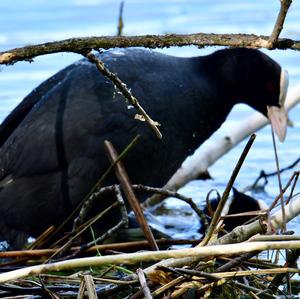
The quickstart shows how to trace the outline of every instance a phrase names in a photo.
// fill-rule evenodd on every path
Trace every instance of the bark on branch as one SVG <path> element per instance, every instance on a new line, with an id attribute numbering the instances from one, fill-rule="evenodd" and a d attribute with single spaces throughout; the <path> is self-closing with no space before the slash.
<path id="1" fill-rule="evenodd" d="M 292 0 L 280 0 L 281 4 L 280 10 L 272 33 L 268 42 L 269 43 L 268 45 L 270 49 L 274 49 L 274 47 L 277 42 L 279 36 L 282 30 L 286 15 L 290 6 L 292 2 Z"/>
<path id="2" fill-rule="evenodd" d="M 117 47 L 136 47 L 159 48 L 174 46 L 179 46 L 194 45 L 199 47 L 210 46 L 223 46 L 240 47 L 263 48 L 269 48 L 269 36 L 260 36 L 248 34 L 213 34 L 197 33 L 195 34 L 185 34 L 153 35 L 131 36 L 106 36 L 94 37 L 74 38 L 58 41 L 12 49 L 4 52 L 0 52 L 0 64 L 12 64 L 18 61 L 31 60 L 36 56 L 61 52 L 69 52 L 80 53 L 94 49 L 107 49 Z M 277 40 L 273 48 L 282 49 L 287 49 L 300 50 L 300 41 L 283 38 Z"/>

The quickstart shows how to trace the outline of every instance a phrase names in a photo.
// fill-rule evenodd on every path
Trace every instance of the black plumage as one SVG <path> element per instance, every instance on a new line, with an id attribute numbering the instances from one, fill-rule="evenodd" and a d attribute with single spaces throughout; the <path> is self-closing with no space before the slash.
<path id="1" fill-rule="evenodd" d="M 227 215 L 231 215 L 243 213 L 251 211 L 252 215 L 244 216 L 228 217 L 223 219 L 224 229 L 227 231 L 232 231 L 236 227 L 244 224 L 250 220 L 256 217 L 255 212 L 265 209 L 267 209 L 267 205 L 263 202 L 256 199 L 244 193 L 240 192 L 235 188 L 232 188 L 232 197 L 230 205 L 228 211 Z M 211 212 L 215 212 L 219 203 L 219 199 L 213 199 L 210 203 Z M 210 223 L 211 217 L 208 207 L 205 207 L 203 211 L 207 217 L 208 223 Z M 200 227 L 199 231 L 201 234 L 205 234 L 205 227 L 203 223 L 200 223 Z"/>
<path id="2" fill-rule="evenodd" d="M 43 83 L 29 94 L 12 112 L 4 121 L 0 128 L 0 237 L 9 241 L 13 247 L 19 247 L 28 235 L 36 236 L 50 225 L 58 225 L 84 197 L 110 164 L 103 148 L 103 141 L 107 139 L 120 151 L 138 134 L 142 136 L 140 142 L 126 157 L 124 163 L 132 182 L 156 186 L 162 186 L 181 164 L 185 157 L 209 137 L 225 120 L 232 107 L 237 103 L 242 102 L 267 115 L 267 106 L 280 107 L 282 103 L 281 68 L 278 64 L 266 55 L 256 50 L 248 49 L 233 49 L 221 50 L 207 56 L 188 58 L 173 57 L 142 49 L 117 49 L 103 52 L 100 57 L 109 69 L 117 74 L 128 86 L 150 116 L 161 124 L 162 140 L 158 139 L 147 124 L 134 119 L 136 111 L 128 106 L 110 81 L 102 76 L 93 64 L 84 59 L 72 64 Z M 105 183 L 106 185 L 116 182 L 112 175 Z M 99 202 L 99 210 L 103 206 Z"/>

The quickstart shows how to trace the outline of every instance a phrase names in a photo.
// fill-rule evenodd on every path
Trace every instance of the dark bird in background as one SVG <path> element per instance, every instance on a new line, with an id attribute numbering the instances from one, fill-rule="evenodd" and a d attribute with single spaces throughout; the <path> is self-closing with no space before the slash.
<path id="1" fill-rule="evenodd" d="M 236 217 L 228 217 L 223 220 L 224 228 L 228 232 L 233 230 L 236 227 L 242 225 L 255 217 L 255 212 L 262 210 L 266 210 L 268 208 L 266 204 L 262 201 L 254 198 L 244 193 L 240 192 L 235 188 L 232 188 L 232 196 L 230 204 L 227 215 L 239 214 L 247 212 L 253 212 L 253 215 L 242 216 Z M 215 212 L 219 203 L 219 199 L 213 199 L 210 203 L 211 212 Z M 210 223 L 211 217 L 208 207 L 204 207 L 203 211 L 207 217 L 207 222 Z M 204 223 L 200 223 L 200 227 L 199 231 L 201 234 L 205 234 L 205 228 Z"/>
<path id="2" fill-rule="evenodd" d="M 112 83 L 102 76 L 93 64 L 84 59 L 72 64 L 47 80 L 29 94 L 6 118 L 0 128 L 0 239 L 7 240 L 13 248 L 22 247 L 29 235 L 35 237 L 51 225 L 58 225 L 85 196 L 110 164 L 103 148 L 103 140 L 110 140 L 119 151 L 125 148 L 137 134 L 141 135 L 140 143 L 125 158 L 124 163 L 132 182 L 160 187 L 165 183 L 190 153 L 214 133 L 225 120 L 232 107 L 238 103 L 244 103 L 269 117 L 280 139 L 284 140 L 286 129 L 286 115 L 283 108 L 287 86 L 287 75 L 278 64 L 262 52 L 252 49 L 234 48 L 219 51 L 207 56 L 187 58 L 174 57 L 143 49 L 116 49 L 107 51 L 99 56 L 109 69 L 120 77 L 128 86 L 150 116 L 161 124 L 162 140 L 158 139 L 147 124 L 134 119 L 135 109 L 130 109 Z M 117 182 L 113 175 L 104 183 L 108 185 Z M 108 203 L 103 200 L 96 206 L 99 211 Z"/>

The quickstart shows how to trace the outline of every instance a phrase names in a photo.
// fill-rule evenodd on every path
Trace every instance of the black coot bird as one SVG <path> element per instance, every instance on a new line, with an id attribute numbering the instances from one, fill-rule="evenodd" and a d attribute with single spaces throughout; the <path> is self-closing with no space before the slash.
<path id="1" fill-rule="evenodd" d="M 240 192 L 235 188 L 232 188 L 232 194 L 230 204 L 228 210 L 227 215 L 239 214 L 241 213 L 258 211 L 263 210 L 267 210 L 268 207 L 265 202 L 256 199 L 244 193 Z M 255 212 L 251 215 L 246 216 L 232 217 L 224 218 L 223 222 L 225 231 L 232 231 L 236 227 L 242 225 L 255 217 Z M 210 203 L 211 212 L 215 212 L 219 203 L 219 199 L 213 199 Z M 210 223 L 211 217 L 208 207 L 205 207 L 203 210 L 207 218 L 208 223 Z M 205 226 L 201 221 L 199 231 L 201 234 L 205 234 Z"/>
<path id="2" fill-rule="evenodd" d="M 128 106 L 109 80 L 103 77 L 93 64 L 84 59 L 67 67 L 40 85 L 21 102 L 2 123 L 0 130 L 0 239 L 8 240 L 13 248 L 22 246 L 28 235 L 36 236 L 51 225 L 58 225 L 86 195 L 109 165 L 103 146 L 103 140 L 110 140 L 120 152 L 138 133 L 142 136 L 138 145 L 129 153 L 124 162 L 132 182 L 156 186 L 162 186 L 181 164 L 184 158 L 219 128 L 232 108 L 237 103 L 245 103 L 270 118 L 280 139 L 284 139 L 286 127 L 286 117 L 283 108 L 287 85 L 286 74 L 278 64 L 266 55 L 257 50 L 236 48 L 217 51 L 209 56 L 186 58 L 168 56 L 144 49 L 117 49 L 104 52 L 100 57 L 111 71 L 115 72 L 128 86 L 151 117 L 161 124 L 162 140 L 158 139 L 148 125 L 134 119 L 136 111 Z M 114 175 L 106 181 L 107 185 L 115 182 Z M 107 204 L 102 201 L 97 208 L 101 209 Z"/>

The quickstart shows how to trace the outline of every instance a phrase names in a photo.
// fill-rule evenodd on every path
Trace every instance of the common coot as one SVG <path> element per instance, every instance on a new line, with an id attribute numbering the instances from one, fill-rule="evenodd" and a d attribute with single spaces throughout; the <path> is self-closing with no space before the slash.
<path id="1" fill-rule="evenodd" d="M 263 210 L 267 210 L 268 206 L 262 200 L 258 200 L 244 193 L 240 192 L 235 188 L 232 188 L 232 193 L 227 215 L 238 214 L 248 212 L 252 212 L 252 215 L 231 217 L 225 218 L 223 221 L 225 231 L 232 231 L 236 227 L 242 225 L 256 216 L 254 212 Z M 211 212 L 215 212 L 219 203 L 219 199 L 213 199 L 210 203 Z M 211 217 L 208 207 L 205 207 L 203 210 L 207 218 L 209 224 L 210 223 Z M 205 228 L 204 223 L 201 222 L 199 231 L 201 234 L 205 234 Z"/>
<path id="2" fill-rule="evenodd" d="M 150 116 L 161 124 L 162 140 L 158 139 L 150 128 L 144 123 L 133 118 L 137 111 L 128 106 L 109 80 L 102 76 L 93 64 L 84 59 L 70 65 L 47 80 L 29 94 L 11 113 L 3 122 L 0 128 L 0 239 L 7 240 L 13 248 L 21 247 L 29 236 L 36 236 L 51 225 L 58 225 L 86 195 L 110 164 L 104 151 L 103 144 L 104 140 L 110 140 L 118 150 L 122 150 L 137 134 L 141 135 L 140 143 L 125 158 L 124 163 L 132 182 L 161 187 L 178 168 L 187 155 L 191 153 L 215 131 L 219 128 L 232 108 L 237 103 L 245 103 L 270 118 L 280 139 L 284 140 L 286 128 L 286 117 L 283 107 L 287 86 L 287 76 L 279 64 L 258 50 L 237 48 L 216 51 L 212 55 L 188 58 L 179 58 L 144 49 L 116 49 L 106 51 L 98 55 L 110 70 L 118 75 L 128 86 Z M 113 174 L 104 183 L 108 185 L 117 182 Z M 97 209 L 101 210 L 107 203 L 103 200 L 98 203 Z"/>

